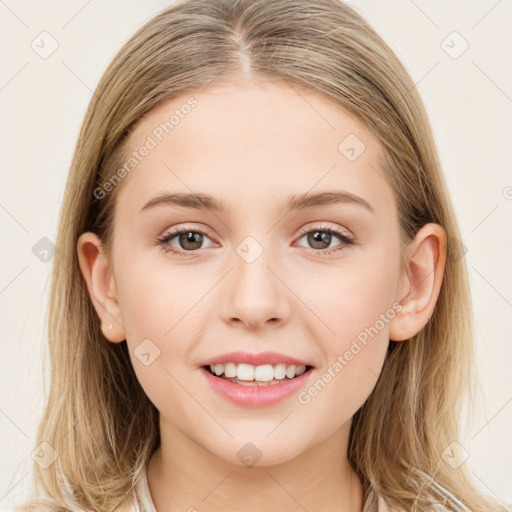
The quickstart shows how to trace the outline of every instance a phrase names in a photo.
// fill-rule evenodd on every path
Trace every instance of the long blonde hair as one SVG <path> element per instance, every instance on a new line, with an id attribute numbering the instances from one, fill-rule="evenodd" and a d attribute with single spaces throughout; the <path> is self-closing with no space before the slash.
<path id="1" fill-rule="evenodd" d="M 73 156 L 60 215 L 49 308 L 49 346 L 52 370 L 48 400 L 37 433 L 36 445 L 46 442 L 59 453 L 56 462 L 45 469 L 34 463 L 34 487 L 42 486 L 48 498 L 36 497 L 20 510 L 46 509 L 67 511 L 74 507 L 111 512 L 132 488 L 159 444 L 158 412 L 139 384 L 130 361 L 126 343 L 108 343 L 103 336 L 78 263 L 76 247 L 78 237 L 85 231 L 96 232 L 110 251 L 115 200 L 122 183 L 100 200 L 94 190 L 111 180 L 122 161 L 126 138 L 142 115 L 163 101 L 201 88 L 215 80 L 231 81 L 279 79 L 323 94 L 354 115 L 378 138 L 384 150 L 383 169 L 396 195 L 403 243 L 411 241 L 421 226 L 432 221 L 439 224 L 447 231 L 449 254 L 438 302 L 430 321 L 416 336 L 402 343 L 390 343 L 383 370 L 371 395 L 353 417 L 347 456 L 362 482 L 365 494 L 365 510 L 372 510 L 379 495 L 391 505 L 410 511 L 443 510 L 506 511 L 498 502 L 478 492 L 464 464 L 454 469 L 443 460 L 443 452 L 459 439 L 459 421 L 464 397 L 473 397 L 471 374 L 473 351 L 472 310 L 465 259 L 458 249 L 461 238 L 426 113 L 415 85 L 395 54 L 355 9 L 337 0 L 186 0 L 168 7 L 141 27 L 120 50 L 101 78 L 88 107 Z"/>

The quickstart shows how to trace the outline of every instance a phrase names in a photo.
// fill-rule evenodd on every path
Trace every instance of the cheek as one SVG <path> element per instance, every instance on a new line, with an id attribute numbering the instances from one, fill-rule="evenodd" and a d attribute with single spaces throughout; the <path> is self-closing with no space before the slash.
<path id="1" fill-rule="evenodd" d="M 168 265 L 155 265 L 137 266 L 133 262 L 149 259 L 143 255 L 135 256 L 132 263 L 126 265 L 119 274 L 119 303 L 127 331 L 134 341 L 138 339 L 150 338 L 163 342 L 173 337 L 173 334 L 183 328 L 189 321 L 192 305 L 198 302 L 208 289 L 209 283 L 197 279 L 197 274 L 193 274 L 184 267 L 177 266 L 174 270 Z"/>
<path id="2" fill-rule="evenodd" d="M 399 259 L 398 253 L 391 246 L 386 250 L 369 251 L 365 255 L 346 263 L 343 267 L 316 281 L 306 294 L 309 298 L 308 303 L 322 321 L 316 323 L 314 338 L 322 341 L 323 361 L 318 389 L 329 388 L 324 394 L 325 406 L 342 399 L 344 405 L 340 414 L 354 413 L 368 396 L 373 388 L 381 371 L 389 343 L 389 332 L 391 321 L 396 315 L 396 308 L 393 308 L 398 277 Z"/>
<path id="3" fill-rule="evenodd" d="M 391 254 L 380 253 L 359 258 L 357 262 L 348 262 L 344 266 L 320 278 L 307 294 L 310 299 L 310 303 L 329 329 L 324 332 L 330 332 L 332 341 L 330 353 L 348 349 L 351 341 L 358 338 L 362 341 L 366 338 L 376 339 L 383 338 L 387 343 L 390 321 L 395 315 L 394 303 L 398 278 L 398 263 L 394 264 L 388 262 L 398 261 L 398 257 Z"/>
<path id="4" fill-rule="evenodd" d="M 350 419 L 366 400 L 374 388 L 381 371 L 389 344 L 389 329 L 390 323 L 395 314 L 390 297 L 393 283 L 391 279 L 382 277 L 381 272 L 373 272 L 367 267 L 359 272 L 340 273 L 337 280 L 330 280 L 328 286 L 314 292 L 318 295 L 312 295 L 313 306 L 323 322 L 315 322 L 316 327 L 312 336 L 321 342 L 322 364 L 317 371 L 317 377 L 309 388 L 305 389 L 297 398 L 299 403 L 304 405 L 308 414 L 324 416 L 323 429 L 329 433 Z"/>
<path id="5" fill-rule="evenodd" d="M 173 377 L 181 381 L 187 372 L 186 363 L 191 360 L 191 353 L 200 337 L 200 333 L 196 332 L 201 324 L 200 319 L 206 315 L 202 299 L 214 283 L 214 279 L 205 281 L 199 280 L 181 267 L 171 272 L 169 268 L 143 267 L 131 264 L 122 269 L 116 279 L 120 307 L 127 336 L 127 343 L 133 367 L 140 383 L 148 396 L 158 408 L 175 400 L 169 390 L 179 388 Z M 132 259 L 137 262 L 137 256 Z"/>
<path id="6" fill-rule="evenodd" d="M 321 362 L 318 378 L 313 388 L 305 390 L 304 401 L 298 400 L 316 414 L 323 415 L 322 411 L 331 410 L 332 416 L 323 427 L 329 430 L 353 415 L 371 392 L 379 375 L 389 342 L 389 321 L 382 319 L 392 306 L 398 273 L 398 254 L 388 247 L 387 251 L 381 247 L 370 250 L 362 251 L 347 259 L 337 268 L 319 268 L 313 273 L 288 269 L 295 274 L 287 276 L 287 282 L 294 282 L 294 291 L 314 314 L 304 314 L 304 305 L 297 302 L 289 320 L 293 323 L 301 324 L 304 336 L 312 340 Z M 179 384 L 175 380 L 186 383 L 190 376 L 183 362 L 191 360 L 190 355 L 201 336 L 200 331 L 209 315 L 212 302 L 219 298 L 212 290 L 219 277 L 214 271 L 199 275 L 193 266 L 178 266 L 171 271 L 168 266 L 138 266 L 132 263 L 125 265 L 117 279 L 120 305 L 127 332 L 127 341 L 133 365 L 139 381 L 149 398 L 160 411 L 180 411 L 185 418 Z M 131 262 L 144 260 L 134 254 Z"/>

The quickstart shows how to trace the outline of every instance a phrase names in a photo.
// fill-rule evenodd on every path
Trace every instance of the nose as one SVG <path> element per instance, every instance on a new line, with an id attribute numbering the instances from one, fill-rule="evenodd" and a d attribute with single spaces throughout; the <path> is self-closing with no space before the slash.
<path id="1" fill-rule="evenodd" d="M 234 268 L 227 278 L 225 284 L 226 289 L 225 298 L 221 307 L 223 321 L 233 324 L 242 324 L 251 329 L 261 328 L 267 324 L 273 324 L 279 326 L 287 322 L 290 312 L 290 303 L 289 296 L 290 292 L 285 283 L 286 279 L 280 275 L 279 266 L 265 251 L 254 261 L 249 263 L 237 255 L 233 258 Z"/>

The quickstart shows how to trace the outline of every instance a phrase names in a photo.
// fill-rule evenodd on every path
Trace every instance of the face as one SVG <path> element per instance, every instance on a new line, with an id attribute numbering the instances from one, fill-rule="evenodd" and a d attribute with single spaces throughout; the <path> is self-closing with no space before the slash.
<path id="1" fill-rule="evenodd" d="M 136 374 L 147 395 L 160 412 L 161 426 L 169 436 L 185 436 L 223 460 L 239 464 L 238 449 L 250 441 L 261 451 L 261 464 L 290 460 L 338 432 L 348 432 L 351 419 L 375 386 L 389 344 L 391 319 L 396 315 L 401 271 L 398 216 L 393 191 L 383 177 L 379 142 L 357 119 L 315 92 L 275 82 L 240 86 L 211 85 L 206 91 L 183 95 L 157 106 L 140 120 L 128 141 L 130 151 L 154 145 L 118 186 L 111 268 L 119 315 Z M 236 402 L 214 389 L 202 366 L 208 360 L 232 351 L 254 354 L 270 351 L 301 360 L 311 367 L 298 388 L 275 402 Z M 165 194 L 205 194 L 215 199 L 221 209 L 195 208 L 170 202 L 148 203 Z M 289 199 L 328 192 L 342 195 L 334 202 L 334 194 L 292 209 Z M 161 129 L 178 108 L 173 129 Z"/>

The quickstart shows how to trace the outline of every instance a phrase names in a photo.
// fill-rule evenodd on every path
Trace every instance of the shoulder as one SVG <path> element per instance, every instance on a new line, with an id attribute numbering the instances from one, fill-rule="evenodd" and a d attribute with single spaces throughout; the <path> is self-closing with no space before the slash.
<path id="1" fill-rule="evenodd" d="M 136 496 L 133 489 L 124 499 L 118 506 L 113 512 L 140 512 L 140 510 Z"/>
<path id="2" fill-rule="evenodd" d="M 131 490 L 124 499 L 113 512 L 157 512 L 151 496 L 147 480 L 146 472 L 144 470 L 139 476 Z"/>
<path id="3" fill-rule="evenodd" d="M 406 509 L 392 507 L 392 506 L 388 505 L 383 498 L 379 495 L 377 499 L 378 499 L 378 507 L 377 512 L 408 512 L 404 510 Z"/>

